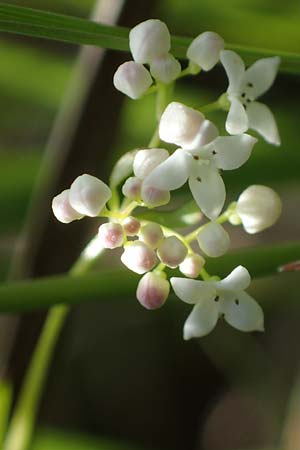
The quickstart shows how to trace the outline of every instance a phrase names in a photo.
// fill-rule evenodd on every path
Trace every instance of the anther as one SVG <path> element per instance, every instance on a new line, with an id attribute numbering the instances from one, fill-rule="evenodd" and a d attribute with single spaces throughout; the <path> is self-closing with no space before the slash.
<path id="1" fill-rule="evenodd" d="M 199 160 L 199 156 L 194 155 L 193 158 L 195 160 Z"/>
<path id="2" fill-rule="evenodd" d="M 248 81 L 247 86 L 252 88 L 253 87 L 253 83 L 249 82 Z"/>
<path id="3" fill-rule="evenodd" d="M 203 181 L 202 180 L 199 176 L 195 178 L 197 179 L 196 180 L 199 182 Z"/>
<path id="4" fill-rule="evenodd" d="M 220 301 L 219 300 L 219 296 L 216 296 L 214 300 L 216 302 Z"/>

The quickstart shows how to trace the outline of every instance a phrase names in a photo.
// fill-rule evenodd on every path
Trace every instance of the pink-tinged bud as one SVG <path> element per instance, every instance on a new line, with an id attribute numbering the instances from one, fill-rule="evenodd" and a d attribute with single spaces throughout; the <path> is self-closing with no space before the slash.
<path id="1" fill-rule="evenodd" d="M 135 241 L 128 245 L 121 256 L 121 260 L 124 265 L 129 269 L 138 274 L 142 274 L 151 270 L 158 262 L 157 257 L 154 251 L 144 243 L 139 241 Z"/>
<path id="2" fill-rule="evenodd" d="M 81 214 L 87 216 L 94 217 L 98 216 L 104 207 L 107 202 L 111 197 L 112 194 L 110 188 L 103 182 L 97 178 L 93 176 L 87 174 L 83 174 L 75 179 L 71 186 L 69 196 L 69 200 L 72 207 Z"/>
<path id="3" fill-rule="evenodd" d="M 137 99 L 141 97 L 148 89 L 152 83 L 152 79 L 149 72 L 144 66 L 133 61 L 128 61 L 119 66 L 117 70 L 114 75 L 113 82 L 115 88 L 129 97 L 133 99 Z"/>
<path id="4" fill-rule="evenodd" d="M 160 190 L 154 187 L 143 184 L 142 187 L 141 193 L 141 197 L 144 203 L 150 208 L 152 208 L 164 205 L 169 203 L 170 199 L 170 192 L 168 191 Z"/>
<path id="5" fill-rule="evenodd" d="M 187 249 L 185 245 L 175 236 L 169 236 L 162 241 L 158 248 L 158 256 L 161 261 L 167 266 L 171 268 L 176 268 L 179 264 L 183 262 L 187 254 Z"/>
<path id="6" fill-rule="evenodd" d="M 149 149 L 143 149 L 138 151 L 135 157 L 133 165 L 133 169 L 135 176 L 142 180 L 148 176 L 155 168 L 169 157 L 169 154 L 167 150 L 160 148 L 153 148 Z"/>
<path id="7" fill-rule="evenodd" d="M 181 66 L 179 62 L 170 54 L 166 54 L 152 61 L 150 65 L 150 71 L 152 76 L 158 81 L 165 84 L 169 84 L 177 78 L 181 72 Z"/>
<path id="8" fill-rule="evenodd" d="M 160 308 L 165 302 L 168 297 L 170 289 L 169 282 L 159 275 L 151 272 L 149 272 L 143 276 L 139 282 L 136 293 L 137 298 L 141 305 L 150 310 Z"/>
<path id="9" fill-rule="evenodd" d="M 110 222 L 112 223 L 106 223 L 101 225 L 98 230 L 99 236 L 100 241 L 104 248 L 112 249 L 123 246 L 124 240 L 124 235 L 123 228 L 120 224 Z"/>
<path id="10" fill-rule="evenodd" d="M 156 223 L 149 223 L 142 227 L 140 234 L 140 239 L 153 249 L 157 249 L 157 248 L 164 238 L 164 236 L 161 226 Z"/>
<path id="11" fill-rule="evenodd" d="M 202 228 L 199 232 L 197 236 L 197 240 L 200 247 L 203 252 L 207 255 L 211 257 L 217 257 L 221 256 L 227 252 L 229 248 L 230 244 L 230 239 L 228 234 L 220 224 L 216 222 L 210 222 Z"/>
<path id="12" fill-rule="evenodd" d="M 189 47 L 187 51 L 187 57 L 194 63 L 201 67 L 203 70 L 208 71 L 212 69 L 216 65 L 220 58 L 220 53 L 224 48 L 224 40 L 217 34 L 213 32 L 208 31 L 201 34 L 193 40 Z"/>
<path id="13" fill-rule="evenodd" d="M 136 177 L 131 177 L 126 180 L 122 187 L 122 192 L 124 196 L 132 200 L 139 200 L 141 196 L 141 192 L 142 180 Z"/>
<path id="14" fill-rule="evenodd" d="M 126 234 L 126 235 L 131 236 L 135 236 L 138 234 L 141 225 L 139 220 L 131 216 L 128 216 L 122 223 L 123 227 Z"/>
<path id="15" fill-rule="evenodd" d="M 199 276 L 200 272 L 203 267 L 205 263 L 205 261 L 203 257 L 197 254 L 192 254 L 187 256 L 181 264 L 180 263 L 179 269 L 184 275 L 190 278 L 196 278 Z"/>
<path id="16" fill-rule="evenodd" d="M 129 46 L 134 60 L 141 64 L 149 63 L 154 59 L 169 52 L 171 45 L 171 40 L 169 31 L 165 23 L 156 19 L 149 19 L 139 24 L 132 28 L 129 34 Z"/>
<path id="17" fill-rule="evenodd" d="M 69 195 L 70 189 L 63 191 L 55 197 L 53 198 L 52 203 L 52 208 L 54 216 L 62 223 L 69 223 L 75 220 L 81 219 L 83 216 L 75 210 L 72 207 L 69 202 Z"/>

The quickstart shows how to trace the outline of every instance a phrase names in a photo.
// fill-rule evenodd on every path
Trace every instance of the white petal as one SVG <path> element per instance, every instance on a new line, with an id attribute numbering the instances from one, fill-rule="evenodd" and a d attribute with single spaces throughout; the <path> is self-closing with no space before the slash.
<path id="1" fill-rule="evenodd" d="M 241 134 L 243 135 L 229 136 L 221 136 L 214 140 L 212 144 L 209 147 L 215 163 L 218 168 L 225 170 L 231 170 L 236 169 L 242 166 L 249 158 L 254 145 L 257 141 L 257 139 L 247 134 Z"/>
<path id="2" fill-rule="evenodd" d="M 215 283 L 216 289 L 220 290 L 231 291 L 241 291 L 247 289 L 250 284 L 251 280 L 250 274 L 246 268 L 240 265 L 235 268 L 227 277 L 220 281 Z"/>
<path id="3" fill-rule="evenodd" d="M 231 103 L 225 126 L 228 133 L 233 135 L 242 134 L 248 130 L 248 119 L 247 114 L 244 107 L 240 101 L 240 100 L 234 97 L 230 97 L 229 99 Z"/>
<path id="4" fill-rule="evenodd" d="M 208 71 L 212 69 L 219 60 L 220 55 L 220 51 L 224 48 L 224 40 L 217 34 L 213 32 L 208 31 L 201 34 L 194 39 L 190 45 L 187 51 L 187 57 L 193 62 L 200 66 L 203 70 Z"/>
<path id="5" fill-rule="evenodd" d="M 178 60 L 175 59 L 171 54 L 167 54 L 160 57 L 152 61 L 150 65 L 150 71 L 152 76 L 157 80 L 165 84 L 168 84 L 176 79 L 179 75 L 181 71 L 181 66 Z"/>
<path id="6" fill-rule="evenodd" d="M 243 85 L 245 85 L 246 92 L 254 99 L 266 92 L 270 88 L 273 83 L 277 73 L 280 62 L 280 57 L 270 57 L 268 58 L 264 58 L 257 61 L 251 66 L 246 70 L 243 82 Z"/>
<path id="7" fill-rule="evenodd" d="M 225 320 L 232 326 L 241 331 L 249 332 L 252 331 L 264 331 L 264 316 L 262 308 L 260 306 L 250 295 L 243 291 L 236 293 L 237 298 L 235 301 L 224 302 L 223 306 L 224 316 Z"/>
<path id="8" fill-rule="evenodd" d="M 203 165 L 199 166 L 197 175 L 194 175 L 189 178 L 189 185 L 193 196 L 200 209 L 206 216 L 212 220 L 217 218 L 223 207 L 226 195 L 224 182 L 217 169 L 211 165 Z"/>
<path id="9" fill-rule="evenodd" d="M 214 300 L 208 299 L 204 299 L 199 304 L 195 305 L 192 311 L 188 317 L 184 325 L 184 339 L 187 340 L 193 338 L 202 337 L 206 335 L 211 332 L 216 325 L 219 316 L 218 309 Z"/>
<path id="10" fill-rule="evenodd" d="M 171 284 L 176 295 L 183 301 L 190 304 L 195 304 L 202 300 L 208 299 L 212 300 L 217 296 L 216 290 L 213 284 L 209 282 L 205 281 L 195 280 L 177 277 L 172 277 L 170 280 Z"/>
<path id="11" fill-rule="evenodd" d="M 170 34 L 166 24 L 159 20 L 155 19 L 150 19 L 139 24 L 132 28 L 129 34 L 129 45 L 134 60 L 139 63 L 150 63 L 153 59 L 169 52 L 171 44 L 170 41 Z"/>
<path id="12" fill-rule="evenodd" d="M 217 128 L 214 124 L 214 123 L 206 119 L 205 119 L 200 128 L 194 139 L 188 144 L 184 146 L 184 148 L 189 150 L 200 149 L 204 146 L 215 140 L 219 135 L 219 132 Z"/>
<path id="13" fill-rule="evenodd" d="M 128 61 L 119 66 L 117 70 L 114 75 L 113 82 L 116 89 L 133 99 L 137 99 L 141 97 L 147 90 L 152 84 L 152 79 L 149 72 L 144 66 L 133 61 Z"/>
<path id="14" fill-rule="evenodd" d="M 227 252 L 229 248 L 230 244 L 230 239 L 228 234 L 220 224 L 216 222 L 210 222 L 202 228 L 199 232 L 197 236 L 197 240 L 200 247 L 203 252 L 207 255 L 211 257 L 217 257 L 221 256 Z"/>
<path id="15" fill-rule="evenodd" d="M 252 102 L 247 105 L 247 112 L 249 123 L 249 127 L 255 130 L 263 136 L 266 141 L 274 145 L 279 146 L 281 142 L 276 122 L 272 112 L 266 105 L 258 102 Z"/>
<path id="16" fill-rule="evenodd" d="M 69 202 L 73 209 L 79 212 L 80 214 L 92 217 L 96 217 L 101 212 L 105 205 L 112 195 L 110 188 L 102 181 L 95 177 L 87 174 L 83 174 L 75 179 L 70 188 L 69 195 Z"/>
<path id="17" fill-rule="evenodd" d="M 187 180 L 190 173 L 190 169 L 192 161 L 191 155 L 187 152 L 182 149 L 177 149 L 171 156 L 158 166 L 145 178 L 144 183 L 145 186 L 152 186 L 158 189 L 163 190 L 173 190 L 178 188 L 182 186 Z"/>
<path id="18" fill-rule="evenodd" d="M 228 93 L 234 93 L 238 94 L 241 82 L 243 77 L 245 73 L 245 67 L 244 63 L 238 54 L 230 50 L 223 50 L 220 54 L 220 59 L 228 77 L 229 82 Z"/>
<path id="19" fill-rule="evenodd" d="M 167 150 L 160 148 L 153 148 L 149 149 L 142 149 L 137 152 L 134 159 L 133 166 L 134 175 L 142 180 L 148 176 L 153 170 L 155 168 L 169 157 L 169 154 Z"/>

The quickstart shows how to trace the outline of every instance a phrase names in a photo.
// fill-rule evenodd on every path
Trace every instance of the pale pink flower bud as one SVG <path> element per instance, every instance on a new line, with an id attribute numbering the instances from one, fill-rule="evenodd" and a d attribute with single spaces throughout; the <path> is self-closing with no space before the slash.
<path id="1" fill-rule="evenodd" d="M 121 262 L 129 269 L 138 274 L 142 274 L 151 270 L 158 262 L 157 257 L 154 251 L 144 243 L 139 241 L 135 241 L 126 247 L 121 257 Z"/>
<path id="2" fill-rule="evenodd" d="M 279 218 L 281 214 L 282 208 L 281 200 L 277 193 L 272 189 L 266 186 L 260 185 L 252 185 L 245 190 L 240 196 L 237 202 L 236 211 L 242 221 L 243 226 L 248 233 L 253 234 L 262 231 L 267 228 L 272 226 Z"/>
<path id="3" fill-rule="evenodd" d="M 99 227 L 98 234 L 100 241 L 104 248 L 112 249 L 123 246 L 124 240 L 124 235 L 123 228 L 120 224 L 111 222 L 103 224 Z"/>
<path id="4" fill-rule="evenodd" d="M 165 84 L 169 84 L 177 78 L 181 72 L 181 66 L 179 62 L 170 54 L 166 54 L 152 61 L 150 65 L 150 71 L 152 76 L 158 81 Z"/>
<path id="5" fill-rule="evenodd" d="M 52 199 L 52 208 L 54 216 L 62 223 L 69 223 L 75 220 L 78 220 L 84 216 L 79 213 L 73 209 L 69 202 L 69 195 L 70 189 L 63 191 Z"/>
<path id="6" fill-rule="evenodd" d="M 126 235 L 130 236 L 134 236 L 138 234 L 141 225 L 139 220 L 131 216 L 130 216 L 123 220 L 122 224 Z"/>
<path id="7" fill-rule="evenodd" d="M 153 249 L 156 249 L 162 241 L 164 239 L 164 235 L 162 229 L 159 224 L 155 223 L 149 223 L 142 227 L 142 228 L 140 232 L 140 239 Z"/>
<path id="8" fill-rule="evenodd" d="M 133 169 L 135 176 L 142 180 L 148 176 L 155 168 L 169 157 L 169 154 L 167 150 L 160 148 L 152 148 L 150 149 L 142 149 L 137 152 L 133 164 Z"/>
<path id="9" fill-rule="evenodd" d="M 160 190 L 154 187 L 143 184 L 142 187 L 141 193 L 141 197 L 143 201 L 148 207 L 152 208 L 164 205 L 169 203 L 170 199 L 170 191 Z"/>
<path id="10" fill-rule="evenodd" d="M 168 297 L 170 289 L 170 285 L 168 281 L 158 274 L 152 273 L 154 272 L 149 272 L 143 276 L 139 282 L 136 292 L 137 298 L 141 305 L 150 310 L 160 308 L 165 302 Z"/>
<path id="11" fill-rule="evenodd" d="M 129 97 L 133 99 L 137 99 L 141 97 L 148 89 L 152 83 L 152 79 L 148 71 L 144 66 L 133 61 L 128 61 L 119 66 L 117 70 L 114 75 L 113 82 L 115 88 Z"/>
<path id="12" fill-rule="evenodd" d="M 70 205 L 77 211 L 81 214 L 92 217 L 97 217 L 104 207 L 107 202 L 111 197 L 112 194 L 110 188 L 103 182 L 97 178 L 93 176 L 87 174 L 83 174 L 75 179 L 71 186 L 69 196 Z"/>
<path id="13" fill-rule="evenodd" d="M 216 65 L 220 58 L 220 53 L 224 48 L 224 40 L 217 34 L 213 32 L 208 31 L 201 34 L 193 40 L 189 47 L 187 51 L 187 55 L 188 59 L 199 66 L 205 71 L 209 71 Z"/>
<path id="14" fill-rule="evenodd" d="M 169 236 L 162 241 L 158 248 L 158 256 L 161 261 L 167 266 L 171 268 L 176 268 L 179 264 L 183 262 L 187 254 L 187 249 L 185 245 L 175 236 Z"/>
<path id="15" fill-rule="evenodd" d="M 141 192 L 142 180 L 136 177 L 131 177 L 126 180 L 122 187 L 122 192 L 124 196 L 132 200 L 139 200 L 141 196 Z"/>
<path id="16" fill-rule="evenodd" d="M 190 278 L 196 278 L 199 276 L 200 272 L 203 267 L 205 263 L 205 261 L 203 257 L 197 254 L 192 254 L 187 256 L 181 264 L 180 263 L 179 269 L 184 275 Z"/>
<path id="17" fill-rule="evenodd" d="M 220 224 L 216 222 L 210 222 L 202 228 L 199 232 L 197 236 L 197 240 L 200 247 L 203 252 L 207 255 L 211 257 L 218 257 L 224 254 L 228 251 L 230 244 L 230 239 L 228 234 Z"/>
<path id="18" fill-rule="evenodd" d="M 136 62 L 144 64 L 149 63 L 154 59 L 169 52 L 171 45 L 170 33 L 165 23 L 156 19 L 149 19 L 139 24 L 132 28 L 129 34 L 129 45 L 133 58 Z"/>

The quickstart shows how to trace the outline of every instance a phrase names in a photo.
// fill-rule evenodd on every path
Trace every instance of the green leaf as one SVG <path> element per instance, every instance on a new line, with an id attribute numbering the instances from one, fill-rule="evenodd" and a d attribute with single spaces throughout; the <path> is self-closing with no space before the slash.
<path id="1" fill-rule="evenodd" d="M 9 416 L 12 399 L 12 387 L 10 383 L 4 380 L 1 380 L 0 383 L 0 445 L 2 446 L 4 439 L 8 423 Z"/>
<path id="2" fill-rule="evenodd" d="M 118 269 L 73 277 L 69 276 L 57 276 L 11 283 L 11 282 L 0 285 L 0 313 L 12 312 L 16 312 L 47 308 L 56 304 L 74 304 L 85 301 L 117 301 L 132 298 L 135 294 L 137 284 L 139 277 L 128 270 Z M 237 251 L 216 260 L 210 259 L 207 264 L 208 272 L 214 275 L 225 276 L 237 265 L 242 264 L 248 269 L 253 278 L 266 276 L 278 273 L 278 266 L 300 258 L 300 241 L 290 243 L 261 247 Z"/>
<path id="3" fill-rule="evenodd" d="M 125 51 L 129 51 L 128 35 L 129 29 L 122 27 L 105 25 L 84 19 L 26 8 L 0 3 L 0 31 L 26 35 L 41 38 L 52 39 L 82 45 L 82 44 L 99 46 L 109 49 Z M 233 44 L 227 44 L 227 48 L 238 51 L 245 59 L 247 63 L 251 63 L 254 59 L 261 57 L 277 55 L 282 58 L 281 70 L 286 72 L 300 74 L 300 54 L 270 49 L 263 49 Z M 172 53 L 179 58 L 185 58 L 187 48 L 192 38 L 178 37 L 172 37 Z"/>

